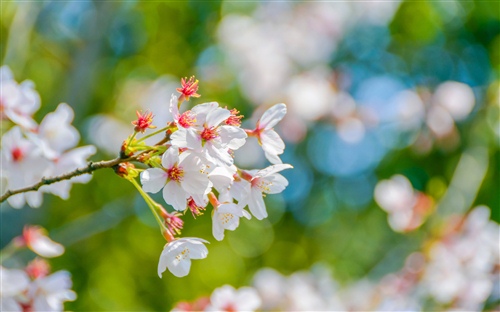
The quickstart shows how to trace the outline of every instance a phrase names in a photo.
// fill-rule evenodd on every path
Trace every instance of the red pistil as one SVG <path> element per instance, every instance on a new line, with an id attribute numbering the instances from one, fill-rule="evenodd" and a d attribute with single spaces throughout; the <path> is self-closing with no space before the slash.
<path id="1" fill-rule="evenodd" d="M 233 109 L 229 111 L 231 114 L 225 122 L 226 125 L 237 126 L 238 128 L 241 124 L 241 119 L 245 116 L 241 115 L 237 115 L 240 113 L 237 109 Z"/>
<path id="2" fill-rule="evenodd" d="M 197 218 L 195 217 L 203 214 L 202 210 L 205 210 L 205 208 L 197 205 L 193 198 L 191 196 L 188 200 L 188 207 L 190 210 L 194 218 Z"/>
<path id="3" fill-rule="evenodd" d="M 137 114 L 138 119 L 134 121 L 132 121 L 132 124 L 135 125 L 134 131 L 143 133 L 149 128 L 155 128 L 157 127 L 152 125 L 153 117 L 153 116 L 152 112 L 147 111 L 143 114 L 142 114 L 138 111 L 136 111 L 136 116 Z"/>
<path id="4" fill-rule="evenodd" d="M 188 128 L 192 126 L 196 121 L 196 117 L 192 115 L 191 111 L 187 111 L 182 114 L 179 117 L 178 121 L 179 125 L 185 128 Z"/>
<path id="5" fill-rule="evenodd" d="M 180 93 L 181 93 L 181 98 L 183 98 L 188 101 L 190 97 L 200 97 L 200 95 L 196 93 L 198 90 L 198 80 L 195 80 L 195 76 L 191 76 L 188 81 L 187 78 L 182 78 L 181 81 L 181 88 L 177 88 L 176 90 Z"/>
<path id="6" fill-rule="evenodd" d="M 184 175 L 184 173 L 183 169 L 176 166 L 173 167 L 167 170 L 167 172 L 169 179 L 170 179 L 177 182 L 181 181 Z"/>
<path id="7" fill-rule="evenodd" d="M 206 141 L 209 141 L 213 139 L 218 137 L 218 132 L 216 127 L 211 127 L 213 128 L 204 128 L 201 134 L 201 138 Z"/>

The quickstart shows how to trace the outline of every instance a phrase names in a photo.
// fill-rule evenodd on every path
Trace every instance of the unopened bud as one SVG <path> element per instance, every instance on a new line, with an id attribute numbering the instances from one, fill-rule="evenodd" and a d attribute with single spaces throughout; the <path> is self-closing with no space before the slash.
<path id="1" fill-rule="evenodd" d="M 124 162 L 117 165 L 113 167 L 115 171 L 116 174 L 123 178 L 128 179 L 133 179 L 137 177 L 138 176 L 138 172 L 133 164 L 128 162 Z"/>

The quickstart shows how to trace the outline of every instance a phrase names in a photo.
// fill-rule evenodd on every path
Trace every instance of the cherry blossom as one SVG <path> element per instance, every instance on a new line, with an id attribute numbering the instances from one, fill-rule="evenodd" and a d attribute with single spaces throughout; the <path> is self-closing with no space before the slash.
<path id="1" fill-rule="evenodd" d="M 282 162 L 278 155 L 283 153 L 285 146 L 284 142 L 278 134 L 273 128 L 285 115 L 287 111 L 286 105 L 281 103 L 282 104 L 277 104 L 266 110 L 259 120 L 255 129 L 249 132 L 249 135 L 257 137 L 257 138 L 265 153 L 266 158 L 273 164 L 281 164 Z"/>
<path id="2" fill-rule="evenodd" d="M 207 241 L 199 238 L 179 238 L 166 244 L 160 256 L 158 267 L 158 274 L 161 278 L 163 272 L 168 268 L 171 273 L 177 277 L 181 277 L 185 276 L 189 273 L 191 265 L 191 259 L 202 259 L 207 257 L 208 251 L 204 243 L 208 243 Z"/>
<path id="3" fill-rule="evenodd" d="M 68 301 L 74 301 L 76 298 L 76 294 L 70 288 L 72 287 L 72 283 L 69 272 L 65 271 L 59 271 L 50 275 L 36 279 L 31 283 L 28 291 L 28 295 L 31 299 L 31 307 L 33 311 L 64 311 L 63 302 Z"/>
<path id="4" fill-rule="evenodd" d="M 224 230 L 235 230 L 239 225 L 239 220 L 242 216 L 250 220 L 251 216 L 248 212 L 244 210 L 242 206 L 232 202 L 232 198 L 228 198 L 224 202 L 215 207 L 212 216 L 212 226 L 213 236 L 219 241 L 223 240 L 224 236 Z M 229 192 L 225 193 L 229 195 Z M 223 196 L 219 197 L 223 199 Z"/>
<path id="5" fill-rule="evenodd" d="M 34 84 L 30 81 L 25 81 L 19 84 L 14 80 L 12 73 L 8 66 L 2 66 L 0 69 L 0 85 L 3 87 L 0 95 L 0 119 L 7 118 L 16 124 L 27 129 L 32 129 L 36 128 L 36 124 L 32 117 L 32 115 L 40 108 L 40 98 L 37 92 L 33 88 Z"/>
<path id="6" fill-rule="evenodd" d="M 46 115 L 40 124 L 36 136 L 31 136 L 32 139 L 40 145 L 46 157 L 50 159 L 56 159 L 65 151 L 76 146 L 80 139 L 79 131 L 74 127 L 71 124 L 74 118 L 74 113 L 71 107 L 65 103 L 60 103 L 55 111 Z"/>
<path id="7" fill-rule="evenodd" d="M 49 167 L 47 175 L 52 176 L 56 176 L 86 165 L 89 157 L 96 153 L 96 148 L 91 145 L 74 148 L 60 155 L 57 159 L 53 161 Z M 41 186 L 41 190 L 46 193 L 50 193 L 64 199 L 68 199 L 69 197 L 71 188 L 73 183 L 81 183 L 83 184 L 88 182 L 92 179 L 92 175 L 88 174 L 85 174 L 74 177 L 69 180 L 60 181 L 54 184 Z"/>
<path id="8" fill-rule="evenodd" d="M 290 164 L 277 164 L 258 171 L 249 171 L 244 173 L 245 180 L 242 180 L 238 183 L 234 183 L 234 187 L 231 189 L 231 193 L 237 200 L 240 199 L 239 204 L 248 205 L 251 212 L 258 220 L 262 220 L 268 216 L 263 198 L 263 194 L 276 194 L 282 192 L 288 184 L 288 180 L 278 173 L 283 170 L 293 168 Z"/>
<path id="9" fill-rule="evenodd" d="M 30 281 L 28 275 L 24 271 L 15 269 L 7 269 L 1 266 L 0 267 L 0 311 L 24 311 L 19 300 L 24 297 L 24 292 L 28 289 Z"/>
<path id="10" fill-rule="evenodd" d="M 198 154 L 210 162 L 228 166 L 232 165 L 234 161 L 229 151 L 236 150 L 244 145 L 247 135 L 244 130 L 238 127 L 226 125 L 223 122 L 232 116 L 229 110 L 219 107 L 217 103 L 213 102 L 198 105 L 190 111 L 189 117 L 181 119 L 184 114 L 177 118 L 174 110 L 172 114 L 181 126 L 178 130 L 171 135 L 171 144 L 180 148 L 186 148 Z M 184 125 L 180 124 L 182 120 L 190 120 L 190 122 L 184 121 Z M 183 127 L 188 124 L 188 127 Z"/>
<path id="11" fill-rule="evenodd" d="M 202 169 L 202 165 L 200 159 L 188 152 L 184 152 L 180 154 L 177 148 L 171 147 L 162 155 L 162 164 L 163 168 L 150 168 L 141 173 L 141 181 L 144 191 L 152 193 L 156 193 L 163 188 L 163 196 L 165 201 L 179 211 L 185 210 L 187 206 L 186 202 L 193 194 L 201 195 L 206 194 L 211 186 L 211 183 Z"/>
<path id="12" fill-rule="evenodd" d="M 14 189 L 28 186 L 37 182 L 43 177 L 50 162 L 42 156 L 42 150 L 36 146 L 33 142 L 24 137 L 20 127 L 16 126 L 2 136 L 1 149 L 1 166 L 2 174 L 7 181 L 8 188 Z M 42 202 L 42 191 L 17 194 L 8 198 L 8 204 L 14 208 L 22 208 L 26 202 L 32 207 L 39 207 Z"/>

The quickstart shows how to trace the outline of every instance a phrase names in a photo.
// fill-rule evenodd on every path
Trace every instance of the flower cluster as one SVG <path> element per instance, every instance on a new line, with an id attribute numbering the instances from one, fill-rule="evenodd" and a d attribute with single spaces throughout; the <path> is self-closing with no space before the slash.
<path id="1" fill-rule="evenodd" d="M 69 272 L 65 271 L 60 271 L 50 274 L 50 266 L 46 261 L 40 258 L 34 258 L 23 270 L 19 269 L 10 269 L 0 266 L 0 311 L 64 311 L 63 303 L 66 301 L 72 301 L 76 299 L 76 295 L 71 289 L 72 283 Z M 11 254 L 24 247 L 27 247 L 39 255 L 45 257 L 55 257 L 64 254 L 64 247 L 50 239 L 43 228 L 36 226 L 26 226 L 21 236 L 15 238 L 2 252 L 2 260 L 6 259 L 6 254 Z"/>
<path id="2" fill-rule="evenodd" d="M 490 209 L 483 206 L 472 209 L 466 217 L 456 215 L 449 218 L 441 232 L 434 238 L 424 243 L 420 251 L 412 252 L 406 259 L 402 268 L 398 272 L 385 274 L 380 280 L 364 278 L 352 284 L 341 287 L 331 276 L 329 270 L 320 265 L 314 266 L 311 271 L 295 273 L 289 276 L 284 276 L 273 269 L 265 268 L 260 270 L 254 275 L 252 287 L 244 287 L 237 291 L 229 286 L 216 289 L 209 298 L 201 298 L 192 303 L 184 302 L 176 304 L 172 311 L 214 311 L 211 307 L 215 306 L 217 311 L 316 311 L 458 311 L 467 311 L 498 310 L 498 298 L 500 255 L 498 241 L 500 226 L 489 218 Z"/>
<path id="3" fill-rule="evenodd" d="M 148 167 L 139 169 L 131 164 L 121 164 L 116 172 L 134 184 L 156 217 L 164 236 L 168 241 L 160 257 L 158 272 L 160 276 L 167 268 L 176 276 L 181 277 L 187 275 L 190 269 L 191 259 L 201 259 L 207 257 L 208 251 L 204 244 L 209 242 L 199 238 L 176 238 L 183 226 L 180 212 L 190 211 L 195 217 L 203 213 L 210 202 L 212 207 L 213 235 L 217 240 L 223 240 L 225 230 L 234 230 L 238 227 L 241 217 L 251 219 L 251 214 L 259 220 L 268 217 L 264 199 L 267 194 L 281 193 L 289 183 L 279 172 L 293 166 L 282 163 L 280 156 L 284 151 L 284 143 L 273 127 L 286 115 L 286 107 L 283 103 L 272 106 L 262 115 L 254 129 L 241 129 L 242 115 L 235 109 L 230 110 L 214 102 L 200 104 L 184 111 L 180 110 L 182 103 L 192 97 L 198 97 L 198 82 L 193 78 L 182 80 L 182 88 L 178 88 L 179 97 L 173 94 L 170 99 L 169 110 L 173 120 L 157 131 L 147 134 L 145 130 L 155 127 L 152 113 L 137 114 L 138 119 L 131 123 L 135 126 L 133 134 L 122 143 L 122 157 L 133 157 Z M 249 136 L 256 138 L 272 165 L 264 169 L 244 170 L 235 165 L 234 152 L 244 145 Z M 161 191 L 166 204 L 170 205 L 176 212 L 170 213 L 161 205 L 151 198 L 147 193 L 157 193 Z M 152 146 L 147 142 L 158 135 L 158 142 Z M 141 186 L 135 180 L 139 175 Z M 140 133 L 145 133 L 143 137 L 136 137 Z"/>
<path id="4" fill-rule="evenodd" d="M 71 125 L 74 115 L 72 108 L 64 103 L 60 104 L 54 112 L 47 114 L 39 125 L 34 121 L 33 116 L 40 106 L 40 99 L 31 82 L 27 81 L 19 84 L 13 79 L 11 71 L 6 65 L 0 68 L 0 83 L 2 87 L 2 92 L 0 96 L 0 118 L 12 122 L 12 128 L 2 135 L 0 152 L 1 164 L 2 195 L 7 189 L 18 189 L 31 186 L 45 177 L 57 176 L 86 164 L 88 158 L 95 153 L 95 146 L 76 147 L 80 139 L 79 131 Z M 20 208 L 27 204 L 32 207 L 39 207 L 42 202 L 42 193 L 51 193 L 64 199 L 68 198 L 72 183 L 86 183 L 91 179 L 91 175 L 82 175 L 69 180 L 61 181 L 56 184 L 42 186 L 37 192 L 15 194 L 7 199 L 10 206 Z"/>
<path id="5" fill-rule="evenodd" d="M 143 113 L 137 112 L 137 119 L 132 122 L 134 132 L 122 143 L 119 157 L 113 160 L 87 164 L 87 158 L 95 152 L 93 145 L 75 148 L 80 138 L 78 131 L 71 125 L 74 116 L 73 111 L 67 104 L 60 104 L 54 112 L 47 114 L 39 125 L 31 118 L 40 105 L 39 97 L 29 83 L 16 84 L 8 67 L 1 67 L 2 85 L 6 86 L 1 98 L 1 118 L 10 120 L 14 125 L 2 138 L 1 158 L 2 201 L 6 199 L 12 207 L 21 208 L 26 202 L 34 208 L 42 204 L 42 193 L 52 193 L 64 199 L 68 198 L 71 185 L 76 182 L 85 183 L 91 178 L 87 173 L 100 168 L 113 168 L 118 175 L 130 181 L 143 197 L 159 224 L 162 234 L 168 242 L 161 253 L 158 269 L 159 276 L 168 268 L 175 276 L 181 277 L 189 274 L 191 259 L 203 259 L 209 253 L 202 238 L 178 238 L 184 225 L 181 212 L 189 211 L 196 217 L 206 210 L 209 202 L 212 206 L 213 236 L 218 240 L 222 240 L 226 230 L 235 230 L 238 226 L 240 217 L 251 218 L 251 214 L 260 220 L 267 217 L 264 196 L 281 193 L 289 183 L 279 172 L 293 167 L 282 163 L 280 156 L 284 151 L 285 144 L 273 127 L 285 116 L 287 110 L 285 104 L 277 104 L 271 107 L 261 116 L 254 129 L 242 129 L 241 124 L 242 115 L 237 110 L 224 108 L 215 102 L 203 103 L 184 111 L 180 110 L 182 103 L 193 97 L 198 97 L 198 81 L 193 77 L 181 80 L 180 96 L 172 95 L 168 108 L 173 120 L 160 125 L 153 125 L 155 115 L 149 110 Z M 245 170 L 236 166 L 234 160 L 234 152 L 244 145 L 249 135 L 256 138 L 272 165 L 263 169 Z M 39 255 L 54 256 L 62 253 L 63 248 L 35 238 L 44 237 L 38 229 L 27 229 L 24 238 L 17 240 L 18 246 L 28 246 L 35 251 L 46 248 Z M 174 212 L 169 212 L 147 194 L 161 192 L 166 203 L 174 208 Z M 131 161 L 139 162 L 140 168 L 135 166 Z M 146 131 L 161 128 L 151 133 Z"/>

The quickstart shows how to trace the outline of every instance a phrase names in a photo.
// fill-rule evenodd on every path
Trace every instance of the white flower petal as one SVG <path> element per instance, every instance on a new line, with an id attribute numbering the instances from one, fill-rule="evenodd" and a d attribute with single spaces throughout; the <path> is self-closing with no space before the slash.
<path id="1" fill-rule="evenodd" d="M 35 208 L 39 208 L 41 205 L 43 201 L 43 194 L 41 191 L 37 191 L 35 192 L 31 192 L 25 193 L 25 194 L 26 201 L 30 207 Z"/>
<path id="2" fill-rule="evenodd" d="M 187 131 L 188 129 L 180 127 L 178 130 L 171 134 L 170 138 L 170 142 L 174 147 L 183 148 L 187 148 L 188 145 L 187 140 Z"/>
<path id="3" fill-rule="evenodd" d="M 75 147 L 80 139 L 79 131 L 71 125 L 74 115 L 73 109 L 65 103 L 61 103 L 54 112 L 46 115 L 42 121 L 38 129 L 38 134 L 48 145 L 51 149 L 59 154 L 70 148 Z"/>
<path id="4" fill-rule="evenodd" d="M 188 197 L 186 193 L 183 189 L 177 182 L 173 181 L 169 181 L 166 185 L 163 190 L 163 196 L 166 203 L 172 206 L 175 210 L 182 211 L 186 209 L 187 205 L 186 200 Z"/>
<path id="5" fill-rule="evenodd" d="M 178 148 L 172 147 L 171 147 L 167 149 L 167 151 L 163 154 L 162 159 L 162 166 L 166 169 L 171 169 L 179 160 L 179 152 Z"/>
<path id="6" fill-rule="evenodd" d="M 214 109 L 208 113 L 206 120 L 206 126 L 209 128 L 215 127 L 225 120 L 230 117 L 231 114 L 229 110 L 223 108 L 217 107 L 218 108 Z"/>
<path id="7" fill-rule="evenodd" d="M 219 129 L 219 134 L 222 140 L 224 146 L 235 151 L 245 144 L 247 136 L 246 132 L 242 129 L 238 127 L 230 126 L 220 126 Z"/>
<path id="8" fill-rule="evenodd" d="M 262 220 L 268 216 L 262 194 L 259 190 L 252 188 L 251 194 L 250 195 L 248 199 L 248 206 L 251 212 L 258 220 Z"/>
<path id="9" fill-rule="evenodd" d="M 24 271 L 15 269 L 7 269 L 1 266 L 0 267 L 0 290 L 1 298 L 13 296 L 20 294 L 28 288 L 30 281 L 27 274 Z"/>
<path id="10" fill-rule="evenodd" d="M 212 170 L 208 176 L 208 177 L 213 184 L 216 189 L 220 192 L 230 187 L 232 183 L 234 180 L 233 172 L 231 172 L 228 168 L 223 166 L 219 166 Z"/>
<path id="11" fill-rule="evenodd" d="M 162 273 L 166 270 L 167 266 L 167 262 L 168 263 L 170 259 L 166 256 L 168 256 L 168 249 L 166 248 L 164 248 L 160 256 L 157 272 L 158 272 L 158 276 L 161 278 L 162 277 Z"/>
<path id="12" fill-rule="evenodd" d="M 191 265 L 191 261 L 187 259 L 185 260 L 179 260 L 181 261 L 174 260 L 167 263 L 167 266 L 169 270 L 174 276 L 179 277 L 183 277 L 188 275 L 190 270 Z"/>
<path id="13" fill-rule="evenodd" d="M 215 146 L 209 142 L 207 142 L 205 146 L 207 152 L 212 158 L 218 162 L 223 165 L 229 166 L 233 165 L 234 160 L 226 149 L 222 148 L 219 148 Z"/>
<path id="14" fill-rule="evenodd" d="M 250 194 L 251 190 L 251 185 L 248 181 L 244 180 L 239 180 L 241 181 L 235 181 L 232 185 L 230 189 L 230 193 L 233 198 L 237 200 L 239 204 L 242 204 L 243 200 L 247 198 Z"/>
<path id="15" fill-rule="evenodd" d="M 282 103 L 273 106 L 264 112 L 264 113 L 260 119 L 259 124 L 259 128 L 264 129 L 270 129 L 274 127 L 285 115 L 287 111 L 286 105 Z"/>
<path id="16" fill-rule="evenodd" d="M 265 177 L 281 171 L 287 169 L 293 168 L 294 167 L 288 164 L 275 164 L 277 165 L 273 165 L 266 168 L 258 171 L 254 177 L 254 178 Z"/>
<path id="17" fill-rule="evenodd" d="M 221 225 L 217 217 L 217 216 L 216 212 L 212 217 L 212 233 L 215 239 L 219 241 L 222 241 L 224 237 L 224 229 Z"/>
<path id="18" fill-rule="evenodd" d="M 29 246 L 34 252 L 43 257 L 50 258 L 59 256 L 64 253 L 64 247 L 60 244 L 53 241 L 48 237 L 44 235 L 39 235 L 29 242 Z"/>
<path id="19" fill-rule="evenodd" d="M 271 154 L 278 155 L 283 153 L 285 146 L 284 142 L 275 130 L 271 129 L 270 130 L 266 130 L 261 133 L 260 137 L 260 141 L 262 145 L 263 150 L 268 153 Z"/>
<path id="20" fill-rule="evenodd" d="M 140 178 L 143 190 L 150 193 L 156 193 L 160 191 L 166 184 L 168 175 L 165 171 L 159 168 L 151 168 L 146 170 L 141 173 Z"/>
<path id="21" fill-rule="evenodd" d="M 266 159 L 272 164 L 282 164 L 282 160 L 275 154 L 272 154 L 265 152 L 264 151 Z"/>
<path id="22" fill-rule="evenodd" d="M 288 180 L 280 174 L 276 174 L 278 173 L 272 175 L 265 178 L 264 179 L 269 183 L 267 192 L 266 193 L 270 194 L 274 194 L 281 193 L 288 185 Z"/>
<path id="23" fill-rule="evenodd" d="M 9 204 L 12 208 L 18 208 L 16 209 L 22 208 L 25 204 L 25 199 L 24 194 L 15 194 L 17 195 L 13 195 L 7 199 L 7 200 Z"/>
<path id="24" fill-rule="evenodd" d="M 179 115 L 178 103 L 178 99 L 176 95 L 172 93 L 169 106 L 169 111 L 176 122 L 178 118 L 180 114 Z"/>
<path id="25" fill-rule="evenodd" d="M 186 147 L 194 151 L 195 151 L 199 152 L 202 148 L 202 143 L 200 135 L 198 134 L 194 128 L 190 128 L 186 130 Z"/>
<path id="26" fill-rule="evenodd" d="M 206 194 L 208 189 L 211 185 L 210 181 L 206 175 L 201 173 L 198 171 L 186 171 L 185 176 L 181 183 L 182 188 L 189 194 Z"/>
<path id="27" fill-rule="evenodd" d="M 203 240 L 196 240 L 192 239 L 189 241 L 189 245 L 188 247 L 190 251 L 190 258 L 193 259 L 202 259 L 206 258 L 208 254 L 208 250 L 204 243 L 208 243 L 207 241 Z"/>

